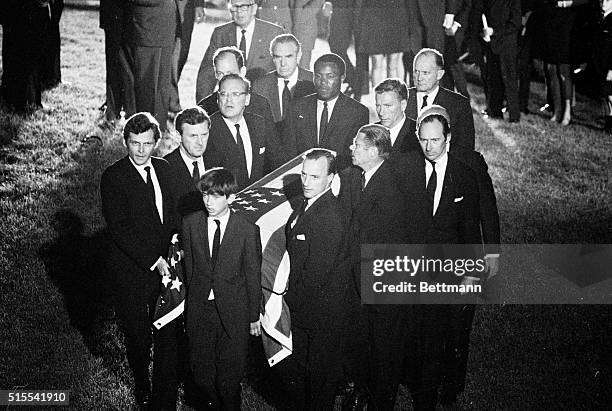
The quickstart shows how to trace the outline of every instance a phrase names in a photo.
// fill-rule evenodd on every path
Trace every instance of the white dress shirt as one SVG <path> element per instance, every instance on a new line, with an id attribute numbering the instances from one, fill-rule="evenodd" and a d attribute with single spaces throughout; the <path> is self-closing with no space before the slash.
<path id="1" fill-rule="evenodd" d="M 233 137 L 237 145 L 237 131 L 235 125 L 238 124 L 240 127 L 240 134 L 242 138 L 245 151 L 246 164 L 247 168 L 248 176 L 250 177 L 252 168 L 253 158 L 252 145 L 249 132 L 248 127 L 243 116 L 236 124 L 224 117 L 223 118 Z"/>
<path id="2" fill-rule="evenodd" d="M 434 195 L 433 214 L 435 216 L 439 204 L 442 192 L 444 179 L 448 161 L 448 153 L 445 152 L 441 157 L 435 160 L 436 166 L 435 165 L 436 173 L 436 187 Z M 425 160 L 426 187 L 433 171 L 433 167 L 430 162 Z"/>
<path id="3" fill-rule="evenodd" d="M 278 98 L 280 108 L 280 112 L 283 113 L 284 108 L 282 99 L 283 93 L 285 86 L 285 80 L 289 80 L 288 87 L 291 91 L 296 85 L 298 80 L 298 69 L 297 66 L 293 74 L 289 78 L 277 77 Z"/>
<path id="4" fill-rule="evenodd" d="M 188 155 L 185 151 L 182 145 L 181 145 L 179 149 L 179 151 L 183 160 L 189 171 L 189 175 L 193 175 L 193 171 L 194 167 L 193 162 L 196 161 L 198 164 L 198 170 L 201 177 L 205 172 L 205 167 L 203 157 L 201 156 L 195 160 L 190 157 Z"/>
<path id="5" fill-rule="evenodd" d="M 423 101 L 423 97 L 427 94 L 427 103 L 426 107 L 428 107 L 434 104 L 434 101 L 437 95 L 439 90 L 439 86 L 438 86 L 430 92 L 428 93 L 421 92 L 417 92 L 416 96 L 417 100 L 417 113 L 421 111 L 421 109 Z"/>
<path id="6" fill-rule="evenodd" d="M 246 54 L 244 57 L 245 65 L 249 54 L 254 32 L 255 20 L 254 18 L 245 29 L 246 30 L 245 34 L 245 38 Z M 243 28 L 236 24 L 236 47 L 239 48 L 242 36 L 242 32 Z"/>
<path id="7" fill-rule="evenodd" d="M 317 142 L 319 142 L 323 136 L 319 136 L 321 117 L 324 107 L 324 101 L 317 99 L 317 110 L 316 114 L 317 120 Z M 329 126 L 329 121 L 332 115 L 333 110 L 339 96 L 336 97 L 328 101 L 327 100 L 328 118 L 328 124 Z"/>
<path id="8" fill-rule="evenodd" d="M 364 188 L 366 187 L 369 182 L 371 178 L 376 172 L 380 167 L 384 161 L 385 160 L 381 161 L 375 166 L 371 169 L 363 173 L 365 181 Z"/>
<path id="9" fill-rule="evenodd" d="M 153 184 L 155 195 L 155 202 L 156 208 L 161 222 L 163 225 L 163 198 L 159 182 L 154 168 L 150 158 L 144 165 L 136 165 L 130 157 L 130 161 L 142 177 L 145 184 L 147 180 L 147 173 L 144 167 L 150 167 L 151 180 Z"/>
<path id="10" fill-rule="evenodd" d="M 212 253 L 214 237 L 217 227 L 215 220 L 220 220 L 220 244 L 222 243 L 224 235 L 226 229 L 230 214 L 229 208 L 224 215 L 213 218 L 209 217 L 207 219 L 208 242 L 209 244 L 209 254 L 212 258 Z M 208 300 L 214 300 L 214 293 L 212 287 L 209 295 Z"/>
<path id="11" fill-rule="evenodd" d="M 403 116 L 401 120 L 394 126 L 389 129 L 391 142 L 391 145 L 394 146 L 400 131 L 403 126 L 406 119 L 406 115 L 404 113 Z"/>

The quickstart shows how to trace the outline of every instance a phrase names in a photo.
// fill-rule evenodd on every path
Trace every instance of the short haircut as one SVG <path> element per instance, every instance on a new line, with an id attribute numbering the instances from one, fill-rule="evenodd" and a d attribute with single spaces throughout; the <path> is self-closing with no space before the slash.
<path id="1" fill-rule="evenodd" d="M 202 194 L 223 195 L 227 197 L 238 192 L 238 186 L 236 178 L 232 172 L 225 168 L 213 168 L 204 173 L 196 185 L 198 189 Z"/>
<path id="2" fill-rule="evenodd" d="M 369 145 L 377 148 L 378 154 L 380 158 L 388 159 L 391 152 L 391 142 L 389 129 L 379 124 L 366 124 L 359 129 L 357 135 L 363 134 L 365 140 Z"/>
<path id="3" fill-rule="evenodd" d="M 344 75 L 346 71 L 346 64 L 344 60 L 338 55 L 333 53 L 329 53 L 321 56 L 314 62 L 314 68 L 315 72 L 319 66 L 323 64 L 335 64 L 339 71 L 339 75 Z"/>
<path id="4" fill-rule="evenodd" d="M 134 114 L 128 118 L 124 127 L 123 132 L 124 141 L 127 143 L 130 133 L 136 134 L 140 134 L 148 131 L 149 130 L 153 130 L 154 137 L 155 141 L 158 141 L 161 135 L 161 133 L 158 121 L 154 118 L 152 114 L 148 112 L 140 112 Z"/>
<path id="5" fill-rule="evenodd" d="M 442 124 L 443 128 L 443 134 L 446 141 L 450 133 L 450 127 L 449 123 L 446 118 L 441 114 L 435 114 L 431 114 L 424 116 L 418 124 L 416 133 L 418 138 L 420 135 L 420 129 L 423 124 L 428 123 L 433 123 L 434 120 L 438 120 Z"/>
<path id="6" fill-rule="evenodd" d="M 328 174 L 337 174 L 336 154 L 332 151 L 327 149 L 319 148 L 314 148 L 309 151 L 304 155 L 303 160 L 317 160 L 324 157 L 327 161 L 327 170 Z"/>
<path id="7" fill-rule="evenodd" d="M 226 54 L 232 54 L 235 58 L 239 68 L 241 68 L 245 65 L 244 58 L 243 54 L 241 50 L 234 46 L 225 46 L 227 47 L 222 47 L 216 50 L 213 56 L 213 66 L 216 67 L 218 60 Z"/>
<path id="8" fill-rule="evenodd" d="M 398 94 L 401 100 L 408 100 L 408 90 L 406 85 L 401 79 L 397 78 L 387 78 L 378 84 L 374 89 L 375 93 L 380 94 L 386 92 L 394 92 Z"/>
<path id="9" fill-rule="evenodd" d="M 269 49 L 270 55 L 273 55 L 273 51 L 274 47 L 278 44 L 282 44 L 293 43 L 297 48 L 297 50 L 298 54 L 301 50 L 301 44 L 297 38 L 292 34 L 287 33 L 289 34 L 282 34 L 277 36 L 270 42 L 270 46 Z"/>
<path id="10" fill-rule="evenodd" d="M 177 132 L 182 135 L 182 128 L 184 124 L 195 125 L 200 124 L 206 122 L 210 129 L 210 119 L 206 111 L 202 108 L 198 106 L 193 106 L 195 107 L 190 107 L 183 110 L 177 115 L 174 121 L 174 126 Z"/>
<path id="11" fill-rule="evenodd" d="M 417 60 L 420 56 L 425 55 L 434 56 L 435 61 L 436 65 L 439 69 L 444 69 L 445 65 L 443 54 L 437 50 L 432 48 L 422 48 L 415 56 L 413 62 L 413 68 L 416 63 Z"/>
<path id="12" fill-rule="evenodd" d="M 251 88 L 251 83 L 249 80 L 242 76 L 238 74 L 229 74 L 222 77 L 218 84 L 218 88 L 221 89 L 222 84 L 226 81 L 231 80 L 238 80 L 242 82 L 245 88 L 245 91 L 250 94 Z"/>

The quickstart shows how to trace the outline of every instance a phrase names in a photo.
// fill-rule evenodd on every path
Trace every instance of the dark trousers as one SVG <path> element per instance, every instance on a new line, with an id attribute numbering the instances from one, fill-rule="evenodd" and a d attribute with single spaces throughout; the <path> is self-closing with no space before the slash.
<path id="1" fill-rule="evenodd" d="M 182 330 L 182 322 L 176 319 L 159 330 L 152 330 L 152 318 L 159 293 L 158 287 L 148 287 L 151 292 L 147 293 L 119 294 L 116 309 L 124 335 L 128 362 L 133 374 L 136 392 L 145 393 L 152 392 L 152 409 L 176 409 L 178 379 L 177 375 L 178 365 L 178 342 L 181 338 Z M 150 352 L 153 343 L 153 366 L 152 389 L 149 378 L 149 365 L 151 361 Z"/>
<path id="2" fill-rule="evenodd" d="M 125 54 L 121 46 L 121 38 L 122 28 L 119 26 L 114 28 L 105 29 L 105 54 L 106 76 L 106 119 L 111 120 L 117 119 L 120 115 L 121 109 L 125 111 L 126 118 L 135 113 L 135 105 L 133 89 L 134 85 L 134 81 L 130 66 Z"/>
<path id="3" fill-rule="evenodd" d="M 322 323 L 320 328 L 314 329 L 307 329 L 292 325 L 293 354 L 277 365 L 284 381 L 290 402 L 289 410 L 328 410 L 332 409 L 340 374 L 339 369 L 339 359 L 341 351 L 341 334 L 339 327 L 332 327 Z"/>
<path id="4" fill-rule="evenodd" d="M 368 385 L 375 411 L 393 410 L 398 389 L 404 367 L 403 355 L 405 343 L 405 333 L 406 329 L 405 318 L 405 306 L 399 305 L 387 305 L 385 306 L 367 306 L 365 311 L 368 319 L 369 345 L 369 380 Z"/>
<path id="5" fill-rule="evenodd" d="M 532 52 L 532 45 L 533 37 L 527 34 L 519 39 L 518 60 L 519 92 L 519 107 L 521 111 L 525 111 L 528 109 L 528 105 L 530 93 L 530 86 L 533 63 Z"/>
<path id="6" fill-rule="evenodd" d="M 491 47 L 486 47 L 486 79 L 488 92 L 487 99 L 489 116 L 502 118 L 502 111 L 505 95 L 510 120 L 518 120 L 520 116 L 518 93 L 517 52 L 516 47 L 505 47 L 497 53 L 492 50 Z"/>
<path id="7" fill-rule="evenodd" d="M 354 1 L 344 0 L 334 2 L 334 12 L 331 17 L 330 21 L 329 44 L 331 52 L 339 55 L 346 62 L 346 80 L 356 93 L 360 95 L 364 77 L 368 79 L 368 55 L 356 54 L 356 66 L 353 66 L 348 56 L 347 51 L 354 34 L 355 38 L 355 49 L 358 48 L 359 33 L 355 32 L 355 10 L 353 5 Z"/>
<path id="8" fill-rule="evenodd" d="M 151 112 L 159 123 L 161 131 L 165 131 L 167 127 L 166 123 L 168 114 L 169 96 L 169 90 L 171 78 L 173 45 L 162 47 L 145 47 L 132 45 L 124 48 L 127 54 L 132 70 L 134 81 L 135 111 L 140 112 Z"/>
<path id="9" fill-rule="evenodd" d="M 214 300 L 206 303 L 198 315 L 203 327 L 192 334 L 188 334 L 190 353 L 189 358 L 194 381 L 199 391 L 200 400 L 207 402 L 215 408 L 227 410 L 240 410 L 241 398 L 241 387 L 240 383 L 245 373 L 248 350 L 248 331 L 245 330 L 244 336 L 230 338 L 223 327 Z"/>

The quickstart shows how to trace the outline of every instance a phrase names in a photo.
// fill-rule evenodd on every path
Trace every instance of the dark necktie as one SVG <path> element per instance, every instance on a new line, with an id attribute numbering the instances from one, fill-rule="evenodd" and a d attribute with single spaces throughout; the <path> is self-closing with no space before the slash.
<path id="1" fill-rule="evenodd" d="M 284 84 L 285 84 L 282 94 L 282 116 L 281 116 L 284 120 L 287 110 L 288 106 L 291 100 L 291 94 L 290 90 L 288 86 L 289 82 L 289 80 L 284 80 Z"/>
<path id="2" fill-rule="evenodd" d="M 215 222 L 217 227 L 216 228 L 214 236 L 211 256 L 211 260 L 213 269 L 215 268 L 217 262 L 220 245 L 221 232 L 220 225 L 220 220 L 216 219 L 214 219 L 214 223 Z"/>
<path id="3" fill-rule="evenodd" d="M 147 174 L 146 179 L 146 183 L 148 195 L 149 195 L 155 205 L 155 192 L 153 183 L 151 177 L 151 167 L 149 166 L 144 167 L 144 168 Z"/>
<path id="4" fill-rule="evenodd" d="M 241 38 L 239 45 L 239 50 L 242 51 L 245 62 L 246 62 L 247 58 L 246 45 L 246 38 L 245 36 L 246 30 L 244 29 L 241 30 L 242 35 Z"/>
<path id="5" fill-rule="evenodd" d="M 360 185 L 362 193 L 363 192 L 365 188 L 366 184 L 365 171 L 362 171 L 361 176 Z"/>
<path id="6" fill-rule="evenodd" d="M 192 178 L 195 185 L 200 179 L 200 175 L 198 163 L 199 162 L 195 161 L 193 163 L 193 167 Z"/>
<path id="7" fill-rule="evenodd" d="M 422 111 L 427 105 L 427 101 L 428 95 L 424 95 L 423 98 L 421 109 Z"/>
<path id="8" fill-rule="evenodd" d="M 326 129 L 328 122 L 328 106 L 327 102 L 324 102 L 324 105 L 323 110 L 321 115 L 319 131 L 318 142 L 318 147 L 324 137 Z"/>
<path id="9" fill-rule="evenodd" d="M 437 185 L 437 176 L 436 169 L 435 167 L 436 163 L 427 159 L 427 161 L 429 161 L 432 166 L 433 170 L 428 182 L 427 183 L 426 189 L 431 205 L 431 215 L 433 215 L 434 202 L 434 198 Z"/>
<path id="10" fill-rule="evenodd" d="M 304 198 L 302 203 L 298 209 L 295 217 L 292 224 L 292 228 L 294 227 L 297 222 L 301 217 L 303 215 L 308 204 L 308 199 Z"/>
<path id="11" fill-rule="evenodd" d="M 236 130 L 236 140 L 238 148 L 241 158 L 240 162 L 246 171 L 248 176 L 248 172 L 246 160 L 246 156 L 244 144 L 243 140 L 240 133 L 240 126 L 239 124 L 235 124 Z"/>

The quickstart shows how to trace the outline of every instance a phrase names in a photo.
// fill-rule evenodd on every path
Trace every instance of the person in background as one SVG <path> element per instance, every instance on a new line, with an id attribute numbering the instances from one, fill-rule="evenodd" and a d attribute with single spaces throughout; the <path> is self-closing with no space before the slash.
<path id="1" fill-rule="evenodd" d="M 601 0 L 602 18 L 599 25 L 596 39 L 594 61 L 596 70 L 599 75 L 599 78 L 602 85 L 601 89 L 604 100 L 604 131 L 611 136 L 612 132 L 612 0 Z"/>

